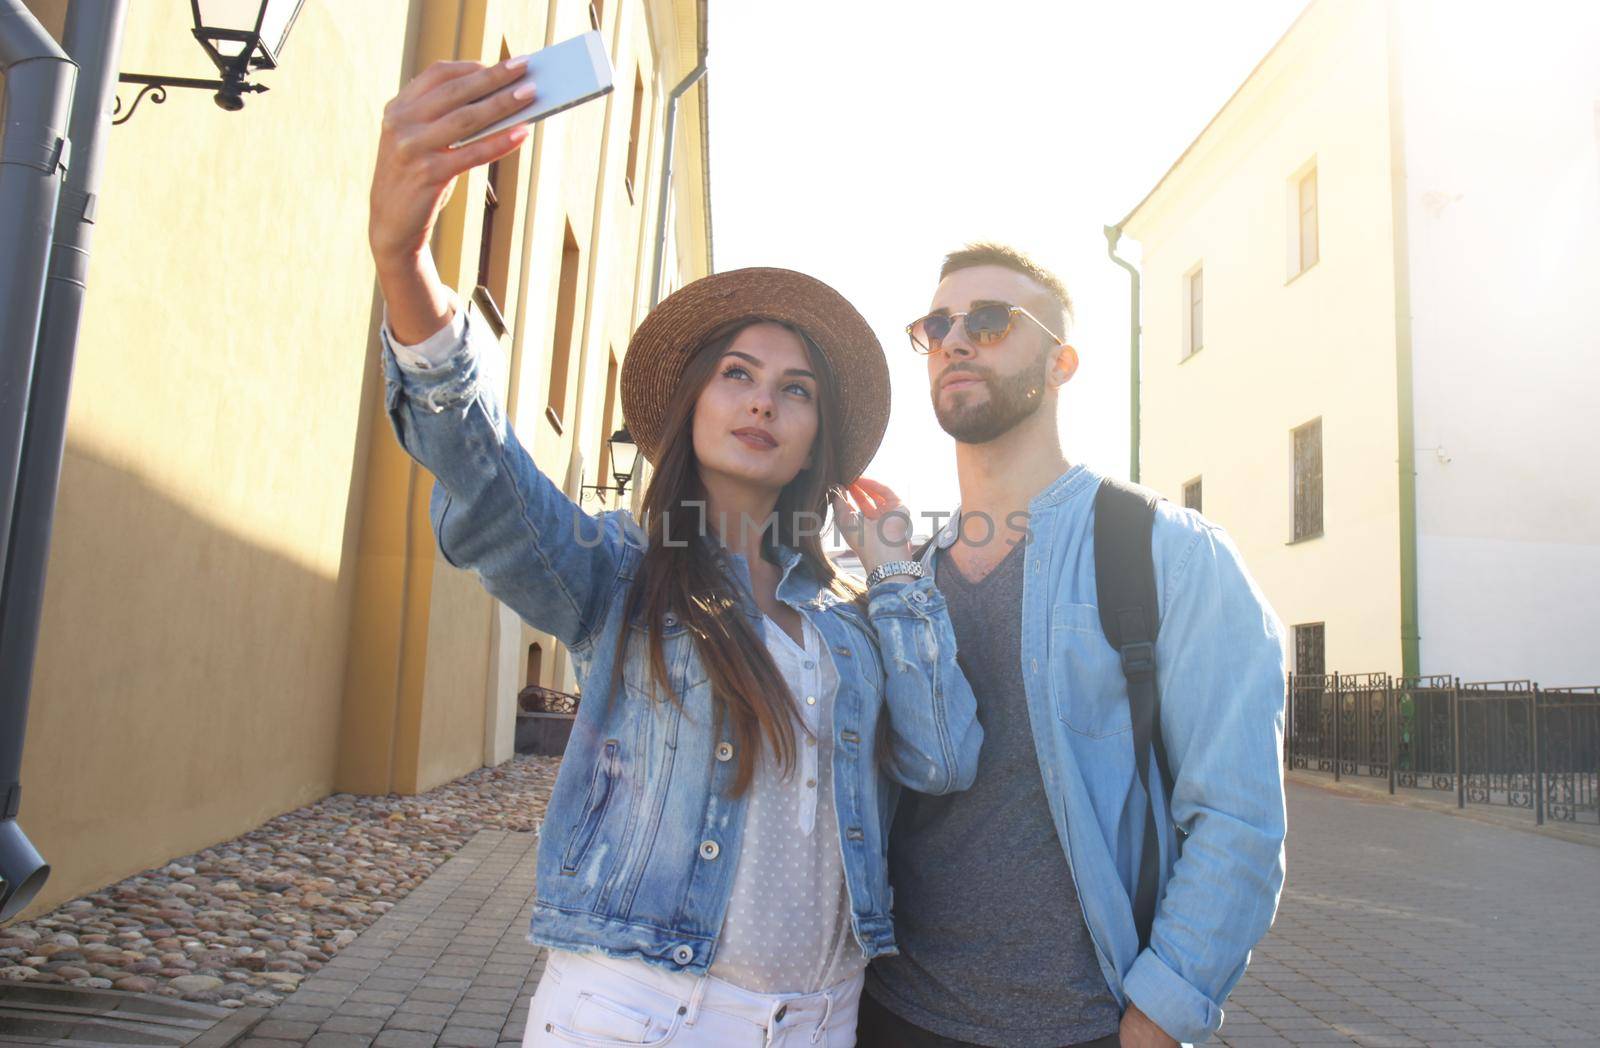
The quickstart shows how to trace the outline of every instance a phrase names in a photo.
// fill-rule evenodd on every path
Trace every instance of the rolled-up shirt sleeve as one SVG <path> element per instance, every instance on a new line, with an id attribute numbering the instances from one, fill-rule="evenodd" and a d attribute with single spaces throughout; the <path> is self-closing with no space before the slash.
<path id="1" fill-rule="evenodd" d="M 449 322 L 420 343 L 409 345 L 398 342 L 390 328 L 386 306 L 384 311 L 383 328 L 390 348 L 401 366 L 418 371 L 429 370 L 443 365 L 463 344 L 465 337 L 465 322 L 464 311 L 458 299 L 451 295 L 452 314 Z"/>

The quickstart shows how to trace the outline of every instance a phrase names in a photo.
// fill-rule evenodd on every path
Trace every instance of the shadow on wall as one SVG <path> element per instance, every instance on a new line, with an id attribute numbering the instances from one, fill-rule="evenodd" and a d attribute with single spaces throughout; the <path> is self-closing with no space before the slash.
<path id="1" fill-rule="evenodd" d="M 350 599 L 349 555 L 338 578 L 328 578 L 205 521 L 141 479 L 70 445 L 63 466 L 24 756 L 21 822 L 55 872 L 24 918 L 136 871 L 233 836 L 332 792 L 336 766 Z"/>

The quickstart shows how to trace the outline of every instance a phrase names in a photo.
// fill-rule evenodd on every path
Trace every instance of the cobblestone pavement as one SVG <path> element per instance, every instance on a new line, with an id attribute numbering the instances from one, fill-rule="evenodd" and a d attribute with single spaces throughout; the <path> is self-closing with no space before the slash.
<path id="1" fill-rule="evenodd" d="M 1292 782 L 1289 788 L 1288 880 L 1279 916 L 1228 1004 L 1219 1042 L 1238 1048 L 1283 1044 L 1440 1045 L 1502 1046 L 1600 1043 L 1600 851 L 1591 846 Z"/>

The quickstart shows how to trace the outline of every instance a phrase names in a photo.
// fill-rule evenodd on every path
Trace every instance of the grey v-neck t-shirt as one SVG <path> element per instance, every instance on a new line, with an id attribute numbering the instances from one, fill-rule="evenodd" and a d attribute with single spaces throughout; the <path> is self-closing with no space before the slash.
<path id="1" fill-rule="evenodd" d="M 984 738 L 977 777 L 971 789 L 941 797 L 903 791 L 890 838 L 889 864 L 899 956 L 876 959 L 869 967 L 866 991 L 883 1005 L 916 1026 L 955 1040 L 1009 1048 L 1050 1048 L 1094 1040 L 1117 1032 L 1121 1013 L 1102 976 L 1069 868 L 1048 807 L 1023 686 L 1021 662 L 1021 623 L 1025 554 L 1020 543 L 980 581 L 967 581 L 941 550 L 935 560 L 935 581 L 947 602 L 958 647 L 958 662 L 975 692 Z"/>

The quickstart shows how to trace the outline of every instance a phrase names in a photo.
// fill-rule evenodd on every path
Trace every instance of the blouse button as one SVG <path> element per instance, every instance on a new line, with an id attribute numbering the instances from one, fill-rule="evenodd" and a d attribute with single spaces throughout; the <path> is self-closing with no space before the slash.
<path id="1" fill-rule="evenodd" d="M 694 954 L 692 948 L 686 945 L 679 945 L 674 950 L 672 956 L 674 961 L 681 966 L 688 965 L 693 959 Z"/>
<path id="2" fill-rule="evenodd" d="M 816 779 L 808 779 L 805 785 L 809 789 L 814 789 L 816 786 Z"/>
<path id="3" fill-rule="evenodd" d="M 703 859 L 708 861 L 716 859 L 720 852 L 720 847 L 715 841 L 707 840 L 702 842 L 699 848 L 699 853 Z"/>
<path id="4" fill-rule="evenodd" d="M 815 663 L 811 660 L 806 660 L 803 667 L 809 670 L 815 668 Z"/>
<path id="5" fill-rule="evenodd" d="M 734 752 L 733 747 L 729 742 L 722 742 L 717 746 L 715 754 L 716 758 L 719 762 L 728 762 L 732 757 Z"/>

